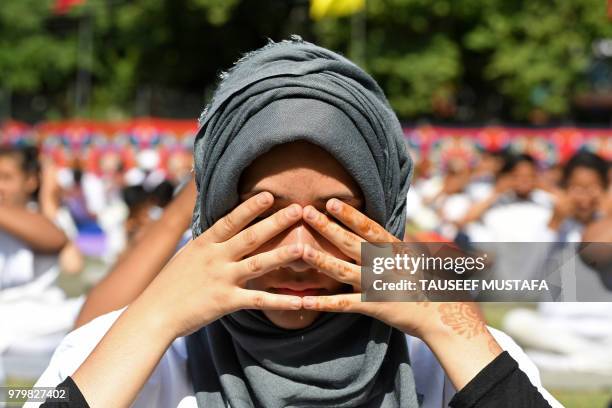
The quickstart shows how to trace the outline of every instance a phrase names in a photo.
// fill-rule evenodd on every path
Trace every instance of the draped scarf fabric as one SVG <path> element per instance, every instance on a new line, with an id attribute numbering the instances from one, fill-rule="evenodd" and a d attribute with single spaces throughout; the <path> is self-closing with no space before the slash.
<path id="1" fill-rule="evenodd" d="M 338 160 L 361 188 L 365 201 L 365 213 L 400 239 L 404 232 L 406 196 L 412 171 L 412 162 L 405 149 L 401 127 L 379 87 L 371 77 L 350 61 L 330 51 L 295 38 L 270 44 L 245 56 L 225 74 L 210 103 L 202 114 L 194 148 L 195 169 L 198 192 L 192 226 L 195 238 L 238 204 L 238 181 L 243 170 L 259 156 L 279 144 L 302 140 L 318 145 Z M 285 330 L 274 325 L 260 311 L 242 310 L 223 317 L 187 337 L 188 366 L 199 408 L 218 408 L 345 407 L 408 408 L 418 406 L 405 335 L 381 322 L 366 316 L 354 314 L 324 313 L 310 326 L 297 330 Z"/>

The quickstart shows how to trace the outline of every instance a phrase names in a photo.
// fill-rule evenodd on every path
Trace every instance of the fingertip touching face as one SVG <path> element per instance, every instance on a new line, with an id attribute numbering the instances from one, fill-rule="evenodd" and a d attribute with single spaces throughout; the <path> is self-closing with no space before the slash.
<path id="1" fill-rule="evenodd" d="M 295 203 L 305 207 L 310 205 L 325 213 L 326 202 L 331 198 L 337 198 L 362 211 L 364 200 L 360 189 L 352 178 L 340 164 L 326 151 L 312 144 L 300 141 L 277 146 L 256 159 L 243 173 L 239 185 L 240 199 L 243 201 L 260 192 L 268 190 L 274 197 L 274 206 L 259 218 L 264 218 L 283 208 Z M 281 294 L 304 295 L 328 295 L 353 291 L 350 287 L 318 271 L 308 264 L 299 260 L 247 282 L 247 288 Z M 314 248 L 350 262 L 354 262 L 304 222 L 300 221 L 295 224 L 260 247 L 253 254 L 266 252 L 279 247 L 299 243 L 310 245 Z M 314 322 L 321 312 L 309 310 L 295 311 L 266 311 L 262 312 L 275 324 L 286 329 L 297 329 L 306 327 Z"/>

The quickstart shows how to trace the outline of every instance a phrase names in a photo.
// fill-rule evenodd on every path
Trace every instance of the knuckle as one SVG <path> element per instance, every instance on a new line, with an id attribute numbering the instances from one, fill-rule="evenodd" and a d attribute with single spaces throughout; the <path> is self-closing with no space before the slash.
<path id="1" fill-rule="evenodd" d="M 314 256 L 314 264 L 318 267 L 322 269 L 326 269 L 329 268 L 328 262 L 326 262 L 325 254 L 324 256 L 321 252 L 316 252 Z"/>
<path id="2" fill-rule="evenodd" d="M 349 278 L 350 274 L 350 273 L 347 268 L 342 265 L 338 263 L 336 266 L 337 266 L 337 271 L 338 269 L 337 275 L 339 279 L 340 280 L 344 282 Z"/>
<path id="3" fill-rule="evenodd" d="M 282 212 L 277 212 L 272 218 L 273 224 L 275 228 L 282 228 L 286 225 L 287 219 L 286 212 L 280 213 Z"/>
<path id="4" fill-rule="evenodd" d="M 317 226 L 323 230 L 328 230 L 331 224 L 329 218 L 322 214 L 316 212 L 314 222 Z"/>
<path id="5" fill-rule="evenodd" d="M 386 237 L 378 231 L 374 230 L 371 230 L 367 235 L 368 240 L 372 242 L 384 242 Z"/>
<path id="6" fill-rule="evenodd" d="M 248 259 L 247 264 L 247 268 L 249 272 L 253 273 L 257 273 L 261 271 L 262 269 L 262 265 L 260 260 L 258 256 L 255 256 Z"/>
<path id="7" fill-rule="evenodd" d="M 355 243 L 355 242 L 354 238 L 352 234 L 345 230 L 343 230 L 342 237 L 342 245 L 347 248 L 352 249 Z"/>
<path id="8" fill-rule="evenodd" d="M 256 245 L 258 239 L 257 234 L 252 228 L 245 230 L 244 238 L 244 242 L 248 247 L 252 247 Z"/>
<path id="9" fill-rule="evenodd" d="M 222 218 L 222 226 L 224 230 L 224 232 L 229 233 L 233 233 L 231 232 L 235 231 L 236 224 L 234 219 L 234 215 L 231 213 Z"/>
<path id="10" fill-rule="evenodd" d="M 317 257 L 315 260 L 315 266 L 320 269 L 322 269 L 326 271 L 332 271 L 334 270 L 334 266 L 329 262 L 325 259 L 324 255 L 317 255 Z"/>
<path id="11" fill-rule="evenodd" d="M 285 261 L 293 259 L 295 255 L 291 251 L 289 246 L 286 246 L 278 253 L 277 258 L 280 261 Z"/>
<path id="12" fill-rule="evenodd" d="M 348 310 L 350 303 L 348 299 L 346 299 L 342 298 L 344 299 L 339 299 L 337 302 L 337 308 L 340 310 Z"/>
<path id="13" fill-rule="evenodd" d="M 252 300 L 253 306 L 259 309 L 263 308 L 265 304 L 265 300 L 262 294 L 257 294 L 255 295 L 254 295 Z"/>

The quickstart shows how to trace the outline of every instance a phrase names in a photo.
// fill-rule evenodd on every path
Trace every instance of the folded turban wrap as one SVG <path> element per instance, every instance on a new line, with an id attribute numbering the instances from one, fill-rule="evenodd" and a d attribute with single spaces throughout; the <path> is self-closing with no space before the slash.
<path id="1" fill-rule="evenodd" d="M 318 145 L 338 160 L 361 188 L 365 201 L 365 213 L 400 239 L 404 234 L 406 195 L 412 171 L 412 162 L 406 151 L 401 126 L 377 83 L 360 68 L 340 55 L 294 37 L 290 40 L 270 44 L 243 57 L 224 75 L 211 101 L 202 114 L 194 148 L 195 170 L 198 195 L 194 211 L 192 229 L 195 238 L 239 204 L 238 184 L 242 171 L 259 156 L 280 144 L 301 140 Z M 187 337 L 188 367 L 199 408 L 363 407 L 402 408 L 418 406 L 405 335 L 381 322 L 363 315 L 347 313 L 324 313 L 310 326 L 297 330 L 287 330 L 276 326 L 259 310 L 242 310 L 223 317 Z"/>

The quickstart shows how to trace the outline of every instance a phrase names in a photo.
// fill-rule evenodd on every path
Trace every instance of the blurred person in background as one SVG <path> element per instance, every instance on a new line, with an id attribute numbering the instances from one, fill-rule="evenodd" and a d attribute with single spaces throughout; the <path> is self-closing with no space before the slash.
<path id="1" fill-rule="evenodd" d="M 126 185 L 126 181 L 124 176 L 125 168 L 124 162 L 119 152 L 112 150 L 103 155 L 100 161 L 100 178 L 104 187 L 105 205 L 97 217 L 97 222 L 104 233 L 105 238 L 105 246 L 102 256 L 103 261 L 108 265 L 112 265 L 124 250 L 127 244 L 126 240 L 125 223 L 128 216 L 128 209 L 122 197 L 122 190 Z"/>
<path id="2" fill-rule="evenodd" d="M 142 185 L 136 185 L 125 187 L 122 192 L 122 197 L 128 209 L 128 215 L 125 221 L 125 228 L 128 247 L 139 239 L 147 225 L 149 225 L 154 219 L 154 212 L 155 206 L 151 194 L 146 191 Z"/>
<path id="3" fill-rule="evenodd" d="M 551 243 L 549 259 L 570 255 L 569 259 L 575 258 L 575 288 L 578 294 L 596 302 L 542 302 L 536 310 L 520 308 L 510 311 L 504 318 L 504 330 L 528 350 L 528 354 L 542 370 L 559 375 L 571 376 L 580 373 L 608 376 L 612 376 L 612 303 L 601 301 L 612 298 L 611 286 L 606 287 L 604 276 L 598 276 L 601 272 L 591 266 L 610 263 L 600 258 L 612 254 L 612 245 L 588 244 L 594 242 L 612 243 L 612 223 L 604 218 L 601 208 L 606 197 L 609 163 L 599 156 L 586 151 L 575 154 L 563 167 L 561 183 L 562 189 L 555 194 L 555 209 L 548 226 L 548 239 Z M 585 259 L 583 251 L 603 250 L 598 259 Z M 580 257 L 575 257 L 576 251 L 580 251 Z M 587 247 L 576 243 L 585 242 Z M 551 261 L 550 265 L 559 264 Z"/>
<path id="4" fill-rule="evenodd" d="M 173 185 L 167 181 L 163 181 L 150 191 L 144 185 L 137 185 L 125 187 L 122 191 L 122 198 L 128 209 L 128 215 L 125 221 L 125 229 L 128 247 L 139 241 L 149 225 L 160 218 L 165 208 L 172 200 L 174 189 Z"/>
<path id="5" fill-rule="evenodd" d="M 40 209 L 44 215 L 58 224 L 69 239 L 68 243 L 64 247 L 61 252 L 59 258 L 60 268 L 63 273 L 72 274 L 76 274 L 82 271 L 85 265 L 85 261 L 84 257 L 76 243 L 78 235 L 78 229 L 68 209 L 64 206 L 63 197 L 64 192 L 60 185 L 60 181 L 57 166 L 50 160 L 45 160 L 42 162 L 41 181 L 41 186 L 39 194 Z"/>
<path id="6" fill-rule="evenodd" d="M 103 208 L 101 202 L 103 197 L 99 196 L 92 198 L 88 198 L 86 191 L 92 191 L 91 187 L 86 188 L 93 183 L 90 176 L 86 181 L 83 180 L 84 174 L 82 166 L 76 161 L 71 168 L 70 178 L 65 181 L 64 201 L 65 204 L 69 210 L 71 215 L 75 222 L 78 230 L 88 230 L 96 221 L 96 214 L 91 210 L 90 201 L 98 202 L 95 207 L 100 210 Z"/>
<path id="7" fill-rule="evenodd" d="M 138 232 L 139 238 L 133 241 L 123 255 L 118 260 L 104 279 L 91 290 L 76 322 L 76 328 L 103 314 L 122 308 L 132 302 L 151 282 L 175 252 L 187 242 L 191 236 L 190 226 L 196 197 L 196 189 L 194 179 L 190 178 L 171 200 L 158 219 L 147 221 L 147 227 Z"/>
<path id="8" fill-rule="evenodd" d="M 478 156 L 477 163 L 472 172 L 470 177 L 470 181 L 466 188 L 472 202 L 479 202 L 485 199 L 491 194 L 495 187 L 496 179 L 504 164 L 505 156 L 505 151 L 501 150 L 497 151 L 483 149 Z"/>
<path id="9" fill-rule="evenodd" d="M 61 339 L 72 325 L 83 299 L 67 299 L 63 291 L 55 284 L 60 271 L 58 265 L 58 255 L 67 243 L 67 237 L 58 226 L 42 214 L 35 200 L 40 183 L 37 149 L 29 147 L 19 148 L 0 148 L 0 361 L 0 376 L 15 374 L 13 370 L 21 370 L 24 362 L 42 355 L 44 364 Z M 21 373 L 35 376 L 40 372 Z"/>
<path id="10" fill-rule="evenodd" d="M 169 181 L 175 185 L 179 186 L 189 181 L 193 167 L 193 160 L 191 152 L 185 149 L 178 149 L 171 153 L 168 159 L 167 172 L 167 177 Z"/>
<path id="11" fill-rule="evenodd" d="M 601 281 L 608 290 L 612 292 L 612 251 L 606 246 L 595 244 L 583 249 L 580 254 L 583 261 L 599 273 Z M 588 243 L 597 243 L 601 242 L 608 243 L 612 242 L 612 214 L 608 214 L 607 217 L 592 223 L 585 229 L 583 236 L 583 242 Z M 612 197 L 607 198 L 612 201 Z"/>
<path id="12" fill-rule="evenodd" d="M 550 234 L 554 235 L 552 241 L 567 242 L 579 242 L 584 228 L 604 215 L 602 210 L 608 186 L 608 173 L 609 163 L 602 158 L 592 153 L 584 151 L 576 154 L 566 163 L 562 170 L 561 187 L 554 195 L 554 209 L 553 214 L 548 224 Z"/>
<path id="13" fill-rule="evenodd" d="M 548 192 L 552 194 L 560 193 L 563 182 L 564 172 L 563 168 L 560 163 L 554 163 L 541 171 L 539 179 L 539 187 Z"/>
<path id="14" fill-rule="evenodd" d="M 407 234 L 410 235 L 424 231 L 432 231 L 436 230 L 439 224 L 439 219 L 435 211 L 424 203 L 425 199 L 429 197 L 433 197 L 442 187 L 442 180 L 440 176 L 433 173 L 431 162 L 427 155 L 411 152 L 411 156 L 415 159 L 415 164 L 413 183 L 407 194 Z"/>
<path id="15" fill-rule="evenodd" d="M 438 232 L 447 239 L 453 241 L 458 231 L 457 223 L 464 218 L 472 203 L 470 197 L 466 190 L 466 187 L 470 181 L 471 174 L 469 161 L 464 158 L 458 157 L 449 160 L 446 167 L 440 191 L 432 197 L 424 200 L 423 204 L 427 207 L 432 208 L 436 213 L 438 220 L 436 230 Z"/>
<path id="16" fill-rule="evenodd" d="M 549 194 L 538 188 L 538 171 L 536 162 L 531 156 L 524 154 L 508 156 L 498 175 L 494 190 L 486 199 L 475 204 L 470 208 L 460 224 L 466 227 L 466 232 L 472 241 L 479 242 L 524 242 L 535 241 L 546 229 L 552 213 L 551 208 L 551 199 Z"/>
<path id="17" fill-rule="evenodd" d="M 496 259 L 490 271 L 497 279 L 536 279 L 542 277 L 542 267 L 547 258 L 546 253 L 537 246 L 526 247 L 522 245 L 503 244 L 517 242 L 539 242 L 547 230 L 552 211 L 550 194 L 538 188 L 538 169 L 536 161 L 528 154 L 509 154 L 497 177 L 494 191 L 484 200 L 473 204 L 463 219 L 457 223 L 460 232 L 455 241 L 467 247 L 471 245 L 482 250 L 488 250 Z M 497 300 L 510 300 L 515 296 L 510 290 L 494 294 Z"/>
<path id="18" fill-rule="evenodd" d="M 161 182 L 151 190 L 152 201 L 155 206 L 160 209 L 164 209 L 172 200 L 177 189 L 173 183 L 166 179 Z M 190 180 L 183 180 L 183 184 L 189 181 Z"/>

